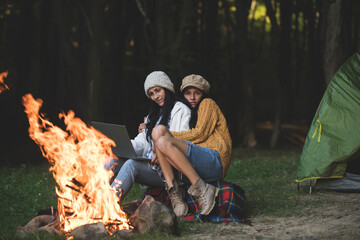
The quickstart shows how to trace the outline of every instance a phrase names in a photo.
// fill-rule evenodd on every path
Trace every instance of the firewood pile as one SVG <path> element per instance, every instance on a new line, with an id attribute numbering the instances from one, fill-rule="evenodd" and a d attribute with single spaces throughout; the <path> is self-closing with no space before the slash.
<path id="1" fill-rule="evenodd" d="M 30 220 L 25 226 L 19 226 L 16 234 L 18 238 L 23 238 L 31 234 L 46 232 L 47 234 L 63 236 L 71 236 L 82 239 L 100 239 L 107 236 L 113 235 L 121 239 L 136 234 L 154 233 L 156 231 L 161 231 L 175 234 L 177 230 L 177 221 L 175 216 L 171 209 L 170 209 L 160 202 L 154 200 L 151 196 L 147 195 L 141 204 L 134 202 L 123 204 L 124 211 L 130 216 L 129 219 L 133 229 L 129 230 L 124 230 L 112 232 L 109 233 L 105 225 L 100 222 L 88 224 L 78 227 L 67 233 L 58 229 L 59 223 L 56 213 L 53 209 L 51 215 L 39 215 Z"/>

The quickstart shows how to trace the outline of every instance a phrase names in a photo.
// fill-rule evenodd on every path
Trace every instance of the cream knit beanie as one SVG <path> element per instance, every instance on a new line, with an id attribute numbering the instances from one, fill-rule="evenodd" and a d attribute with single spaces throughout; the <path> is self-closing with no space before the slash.
<path id="1" fill-rule="evenodd" d="M 153 87 L 158 86 L 165 88 L 169 90 L 174 93 L 175 93 L 174 87 L 173 84 L 168 76 L 168 75 L 161 71 L 154 71 L 147 76 L 145 81 L 144 84 L 144 88 L 146 96 L 150 98 L 150 97 L 148 94 L 148 90 Z"/>

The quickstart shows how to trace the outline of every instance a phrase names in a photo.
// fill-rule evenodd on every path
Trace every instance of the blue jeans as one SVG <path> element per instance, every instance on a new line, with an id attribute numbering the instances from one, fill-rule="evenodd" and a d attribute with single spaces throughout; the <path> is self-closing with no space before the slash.
<path id="1" fill-rule="evenodd" d="M 198 174 L 204 181 L 209 183 L 223 178 L 223 168 L 220 156 L 218 152 L 214 150 L 207 148 L 201 147 L 186 140 L 187 144 L 187 149 L 186 156 L 195 170 Z M 184 175 L 180 173 L 180 178 L 183 182 L 190 183 L 188 179 Z"/>
<path id="2" fill-rule="evenodd" d="M 134 183 L 156 188 L 159 187 L 164 187 L 164 183 L 159 176 L 158 173 L 151 168 L 148 162 L 143 161 L 139 161 L 131 159 L 126 160 L 109 158 L 105 164 L 105 169 L 109 170 L 116 162 L 116 165 L 111 169 L 114 173 L 114 177 L 112 178 L 111 187 L 116 189 L 118 197 L 120 194 L 120 188 L 122 192 L 121 198 L 123 198 L 129 191 Z"/>

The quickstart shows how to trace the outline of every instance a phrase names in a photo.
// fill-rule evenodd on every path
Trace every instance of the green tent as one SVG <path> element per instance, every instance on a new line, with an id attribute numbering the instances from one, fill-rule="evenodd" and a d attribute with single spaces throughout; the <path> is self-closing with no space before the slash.
<path id="1" fill-rule="evenodd" d="M 356 53 L 347 60 L 338 70 L 329 83 L 312 121 L 301 155 L 297 173 L 297 182 L 302 182 L 306 180 L 319 179 L 339 179 L 344 178 L 346 172 L 360 169 L 349 169 L 352 168 L 359 168 L 360 156 L 359 152 L 360 148 L 360 53 Z"/>

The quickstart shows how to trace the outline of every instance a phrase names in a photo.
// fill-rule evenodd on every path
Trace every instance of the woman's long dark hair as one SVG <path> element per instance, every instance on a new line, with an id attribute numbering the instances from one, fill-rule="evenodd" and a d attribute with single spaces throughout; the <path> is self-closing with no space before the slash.
<path id="1" fill-rule="evenodd" d="M 180 94 L 179 101 L 180 101 L 189 107 L 191 111 L 191 118 L 189 122 L 189 127 L 190 129 L 195 128 L 198 118 L 198 113 L 197 113 L 199 106 L 203 99 L 208 97 L 204 91 L 201 99 L 197 105 L 193 108 L 189 102 L 185 99 L 184 95 L 184 91 Z"/>
<path id="2" fill-rule="evenodd" d="M 177 100 L 177 99 L 174 93 L 169 90 L 165 88 L 163 88 L 165 92 L 165 95 L 164 104 L 161 108 L 155 101 L 150 100 L 150 107 L 147 121 L 146 126 L 146 138 L 150 143 L 152 131 L 156 124 L 156 123 L 161 115 L 162 116 L 161 120 L 159 124 L 163 125 L 167 127 L 168 127 L 169 120 L 171 116 L 171 111 L 173 107 Z"/>

